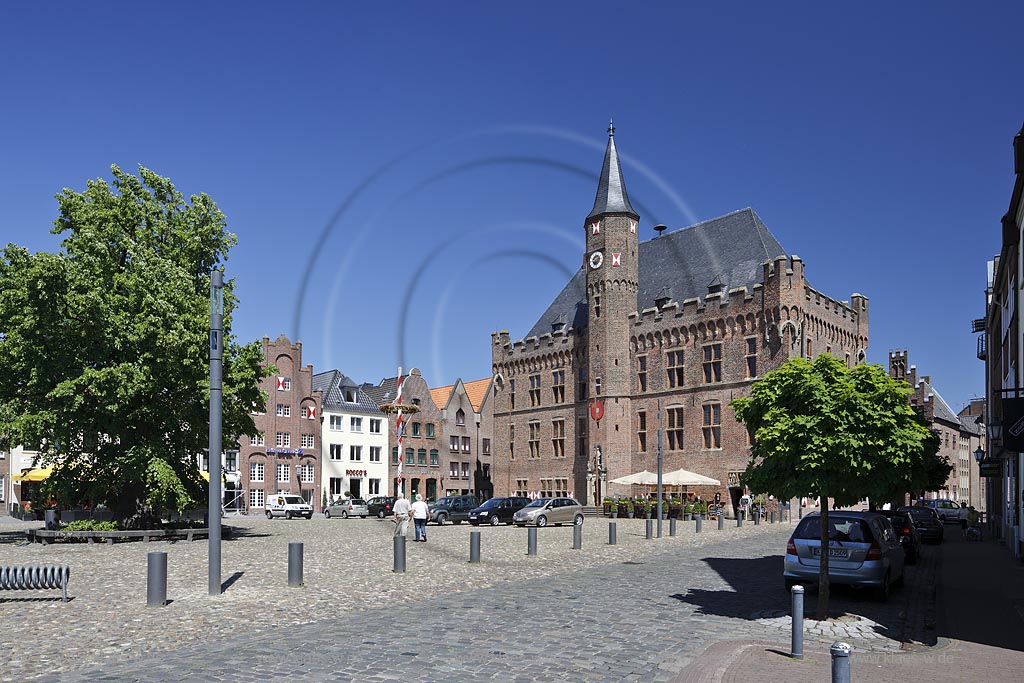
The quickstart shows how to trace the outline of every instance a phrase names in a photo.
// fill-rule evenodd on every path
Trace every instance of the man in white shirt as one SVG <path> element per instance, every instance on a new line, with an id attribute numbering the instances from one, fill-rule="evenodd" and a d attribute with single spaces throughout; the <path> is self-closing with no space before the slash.
<path id="1" fill-rule="evenodd" d="M 429 514 L 429 510 L 428 505 L 424 502 L 421 494 L 417 493 L 415 497 L 415 501 L 411 506 L 411 515 L 413 519 L 415 530 L 415 536 L 414 541 L 419 541 L 426 542 L 426 524 Z"/>
<path id="2" fill-rule="evenodd" d="M 408 522 L 411 516 L 411 507 L 409 501 L 405 498 L 403 493 L 399 491 L 393 507 L 394 520 L 395 524 L 394 536 L 406 536 L 408 526 Z"/>

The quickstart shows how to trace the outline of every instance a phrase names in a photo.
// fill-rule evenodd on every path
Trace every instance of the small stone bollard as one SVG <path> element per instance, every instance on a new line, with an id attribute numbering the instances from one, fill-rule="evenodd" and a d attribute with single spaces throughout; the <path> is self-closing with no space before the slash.
<path id="1" fill-rule="evenodd" d="M 653 520 L 647 518 L 646 523 L 646 539 L 653 539 Z"/>
<path id="2" fill-rule="evenodd" d="M 393 547 L 393 572 L 398 573 L 404 573 L 406 570 L 406 543 L 407 539 L 404 535 L 394 536 Z"/>
<path id="3" fill-rule="evenodd" d="M 480 563 L 480 544 L 481 532 L 477 531 L 470 532 L 470 556 L 469 563 Z"/>
<path id="4" fill-rule="evenodd" d="M 718 519 L 717 523 L 718 529 L 720 531 L 724 529 L 724 513 L 720 512 L 718 515 Z"/>
<path id="5" fill-rule="evenodd" d="M 167 603 L 166 595 L 167 579 L 167 552 L 148 552 L 147 557 L 147 607 L 164 607 Z"/>
<path id="6" fill-rule="evenodd" d="M 573 544 L 572 548 L 577 550 L 582 548 L 582 525 L 574 525 L 573 532 Z"/>
<path id="7" fill-rule="evenodd" d="M 537 527 L 530 527 L 528 530 L 528 545 L 527 556 L 537 556 Z"/>
<path id="8" fill-rule="evenodd" d="M 289 542 L 288 547 L 288 585 L 292 587 L 303 586 L 303 543 L 299 542 Z"/>
<path id="9" fill-rule="evenodd" d="M 676 530 L 677 523 L 677 519 L 673 516 L 669 521 L 669 533 L 670 537 L 675 537 L 677 529 Z"/>
<path id="10" fill-rule="evenodd" d="M 849 644 L 841 642 L 834 642 L 830 648 L 830 653 L 832 658 L 831 665 L 831 679 L 832 683 L 850 683 L 851 679 L 850 664 L 850 655 L 853 649 Z"/>
<path id="11" fill-rule="evenodd" d="M 617 533 L 616 522 L 609 522 L 609 538 L 608 545 L 616 545 L 617 541 Z"/>
<path id="12" fill-rule="evenodd" d="M 792 588 L 791 640 L 791 656 L 798 660 L 803 658 L 803 625 L 804 603 L 804 586 L 795 584 Z"/>

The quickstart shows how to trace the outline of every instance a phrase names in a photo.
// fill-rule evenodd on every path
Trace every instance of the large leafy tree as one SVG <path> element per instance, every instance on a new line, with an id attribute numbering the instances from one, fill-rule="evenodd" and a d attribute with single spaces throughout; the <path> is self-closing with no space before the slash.
<path id="1" fill-rule="evenodd" d="M 865 497 L 889 500 L 923 485 L 934 473 L 938 439 L 908 402 L 910 389 L 906 383 L 889 377 L 879 365 L 861 365 L 848 369 L 843 361 L 822 354 L 812 361 L 794 357 L 753 385 L 751 395 L 731 402 L 738 420 L 746 425 L 752 436 L 751 460 L 741 480 L 754 491 L 772 492 L 783 500 L 808 494 L 821 497 L 821 548 L 828 548 L 829 498 L 838 506 L 848 506 Z M 829 599 L 828 552 L 822 552 L 817 617 L 826 619 Z"/>
<path id="2" fill-rule="evenodd" d="M 182 510 L 197 504 L 205 492 L 195 459 L 208 444 L 208 346 L 210 270 L 221 266 L 237 238 L 227 230 L 225 217 L 207 194 L 185 198 L 168 180 L 143 167 L 135 177 L 113 165 L 113 183 L 90 180 L 84 193 L 66 189 L 57 196 L 60 213 L 52 233 L 64 236 L 58 253 L 32 252 L 11 243 L 0 254 L 0 439 L 39 448 L 38 464 L 55 467 L 42 492 L 65 503 L 105 503 L 127 524 L 153 523 L 163 510 Z M 266 403 L 257 383 L 269 371 L 261 367 L 262 351 L 256 342 L 241 347 L 230 333 L 231 312 L 236 303 L 231 280 L 225 283 L 224 318 L 223 432 L 225 444 L 256 431 L 249 411 Z"/>

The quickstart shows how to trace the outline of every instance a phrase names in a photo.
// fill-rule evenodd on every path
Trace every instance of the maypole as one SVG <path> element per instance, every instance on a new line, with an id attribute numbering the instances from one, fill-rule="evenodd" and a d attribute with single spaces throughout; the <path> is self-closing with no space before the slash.
<path id="1" fill-rule="evenodd" d="M 397 420 L 396 424 L 398 444 L 397 474 L 396 489 L 395 495 L 398 497 L 402 489 L 404 460 L 403 439 L 404 435 L 402 409 L 402 368 L 398 367 L 397 394 L 395 404 L 397 411 Z"/>

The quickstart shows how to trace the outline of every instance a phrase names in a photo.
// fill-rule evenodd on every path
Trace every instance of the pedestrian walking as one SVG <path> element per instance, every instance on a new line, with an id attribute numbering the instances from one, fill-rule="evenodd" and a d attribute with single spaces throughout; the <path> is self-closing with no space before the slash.
<path id="1" fill-rule="evenodd" d="M 403 493 L 400 490 L 397 495 L 398 496 L 392 508 L 394 517 L 393 518 L 395 525 L 394 536 L 407 536 L 408 523 L 411 516 L 411 507 L 409 501 L 405 498 Z"/>
<path id="2" fill-rule="evenodd" d="M 415 497 L 415 501 L 411 506 L 411 514 L 414 524 L 414 530 L 415 534 L 414 541 L 418 541 L 427 542 L 426 531 L 426 524 L 429 514 L 429 510 L 428 506 L 423 500 L 423 496 L 417 492 Z"/>

